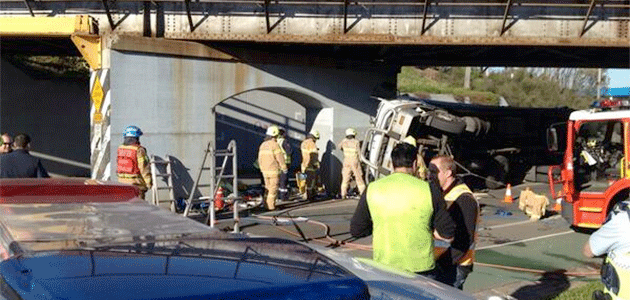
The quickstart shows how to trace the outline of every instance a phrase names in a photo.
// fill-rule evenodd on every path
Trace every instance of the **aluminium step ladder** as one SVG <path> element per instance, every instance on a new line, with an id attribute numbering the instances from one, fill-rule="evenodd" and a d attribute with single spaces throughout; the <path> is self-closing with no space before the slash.
<path id="1" fill-rule="evenodd" d="M 170 210 L 176 213 L 177 209 L 176 201 L 174 193 L 173 178 L 171 159 L 171 156 L 167 155 L 165 160 L 155 156 L 156 155 L 151 155 L 150 159 L 151 173 L 153 183 L 151 189 L 152 193 L 151 198 L 151 204 L 158 206 L 162 203 L 166 202 L 170 202 Z M 162 191 L 167 189 L 169 198 L 167 199 L 160 199 L 160 191 Z"/>
<path id="2" fill-rule="evenodd" d="M 212 142 L 208 143 L 203 156 L 202 162 L 186 203 L 186 207 L 183 214 L 185 216 L 189 216 L 190 212 L 194 205 L 202 203 L 206 203 L 208 208 L 208 217 L 206 223 L 214 228 L 215 217 L 214 198 L 222 182 L 231 179 L 233 188 L 232 193 L 227 198 L 228 202 L 232 202 L 234 214 L 234 232 L 239 232 L 238 224 L 239 220 L 238 212 L 239 208 L 238 186 L 237 163 L 237 146 L 235 140 L 231 140 L 225 150 L 215 150 L 212 146 Z M 203 178 L 204 173 L 209 173 L 209 178 Z M 228 163 L 231 159 L 231 168 L 228 167 Z M 220 167 L 216 162 L 221 161 Z"/>

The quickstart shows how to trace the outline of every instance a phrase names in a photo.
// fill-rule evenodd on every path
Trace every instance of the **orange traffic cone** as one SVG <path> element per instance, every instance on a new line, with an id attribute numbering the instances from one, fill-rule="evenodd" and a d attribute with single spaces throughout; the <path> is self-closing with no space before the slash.
<path id="1" fill-rule="evenodd" d="M 511 188 L 511 184 L 508 183 L 507 186 L 504 198 L 504 202 L 507 203 L 513 203 L 513 200 Z"/>
<path id="2" fill-rule="evenodd" d="M 553 210 L 559 213 L 562 211 L 562 205 L 561 207 L 562 198 L 562 194 L 559 194 L 557 197 L 554 205 Z"/>
<path id="3" fill-rule="evenodd" d="M 222 210 L 225 204 L 223 197 L 223 188 L 221 187 L 220 186 L 215 196 L 214 201 L 215 210 Z"/>

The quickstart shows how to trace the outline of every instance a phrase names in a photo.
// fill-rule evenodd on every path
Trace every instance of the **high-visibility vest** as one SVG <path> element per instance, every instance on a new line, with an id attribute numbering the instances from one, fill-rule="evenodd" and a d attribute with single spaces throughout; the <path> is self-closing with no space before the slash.
<path id="1" fill-rule="evenodd" d="M 278 137 L 277 140 L 277 142 L 284 156 L 286 165 L 290 165 L 291 163 L 291 157 L 289 153 L 287 153 L 285 147 L 284 149 L 284 144 L 286 140 L 284 137 Z"/>
<path id="2" fill-rule="evenodd" d="M 609 294 L 613 300 L 630 299 L 630 253 L 623 251 L 613 251 L 607 255 L 602 266 L 601 274 L 604 285 L 604 293 Z"/>
<path id="3" fill-rule="evenodd" d="M 138 149 L 141 147 L 138 145 L 122 145 L 118 147 L 117 154 L 117 175 L 127 178 L 133 177 L 137 177 L 132 175 L 138 175 L 138 177 L 142 177 L 138 166 L 137 155 Z"/>
<path id="4" fill-rule="evenodd" d="M 431 191 L 428 183 L 408 174 L 402 173 L 394 173 L 370 184 L 367 189 L 366 195 L 369 211 L 373 221 L 373 259 L 378 262 L 410 272 L 421 272 L 430 270 L 435 267 L 435 260 L 433 254 L 432 231 L 431 225 L 433 212 Z"/>
<path id="5" fill-rule="evenodd" d="M 463 194 L 467 193 L 470 194 L 475 201 L 477 205 L 477 214 L 475 228 L 478 229 L 479 219 L 479 204 L 473 193 L 466 184 L 462 183 L 452 188 L 444 197 L 446 202 L 449 207 L 453 202 Z M 475 249 L 477 238 L 477 230 L 475 230 L 473 242 L 470 246 L 467 252 L 458 260 L 458 264 L 463 265 L 469 265 L 473 264 L 475 255 Z"/>

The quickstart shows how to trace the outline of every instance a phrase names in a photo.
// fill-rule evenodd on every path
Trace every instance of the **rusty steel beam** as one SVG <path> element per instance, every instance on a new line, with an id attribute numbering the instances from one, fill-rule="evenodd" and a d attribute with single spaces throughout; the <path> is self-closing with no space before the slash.
<path id="1" fill-rule="evenodd" d="M 191 0 L 185 0 L 185 6 L 187 15 L 188 23 L 189 21 L 190 31 L 193 32 L 195 28 L 194 25 L 191 14 L 190 1 Z"/>
<path id="2" fill-rule="evenodd" d="M 425 33 L 426 29 L 425 27 L 427 14 L 428 10 L 428 7 L 430 3 L 430 0 L 426 0 L 424 1 L 423 16 L 421 32 L 421 36 L 422 35 Z"/>
<path id="3" fill-rule="evenodd" d="M 541 7 L 555 7 L 578 8 L 587 8 L 591 5 L 588 3 L 575 3 L 575 1 L 567 1 L 563 4 L 558 1 L 550 1 L 546 2 L 538 1 L 530 1 L 525 0 L 519 2 L 518 6 Z M 475 7 L 492 6 L 503 7 L 504 3 L 486 0 L 481 1 L 453 2 L 442 2 L 437 5 L 442 6 L 468 6 Z M 325 1 L 306 1 L 278 0 L 277 3 L 281 5 L 327 5 L 336 6 L 343 5 L 345 0 Z M 423 6 L 424 4 L 420 2 L 404 2 L 384 1 L 364 2 L 358 1 L 353 4 L 361 6 Z M 203 3 L 236 4 L 263 5 L 266 0 L 197 0 L 194 2 Z M 606 7 L 613 8 L 630 8 L 630 3 L 621 0 L 619 1 L 607 1 Z M 187 0 L 153 0 L 152 2 L 158 3 L 163 2 L 178 2 Z M 64 1 L 67 2 L 96 2 L 101 0 L 79 0 L 77 1 Z M 118 2 L 141 2 L 145 0 L 115 0 Z M 46 3 L 47 2 L 65 2 L 57 0 L 38 0 L 38 2 Z M 0 2 L 22 2 L 25 0 L 0 0 Z"/>
<path id="4" fill-rule="evenodd" d="M 344 0 L 343 13 L 344 16 L 343 21 L 344 34 L 348 32 L 349 31 L 347 25 L 348 8 L 349 4 L 349 0 Z"/>
<path id="5" fill-rule="evenodd" d="M 580 35 L 580 37 L 582 37 L 586 31 L 586 27 L 588 22 L 588 20 L 593 10 L 596 3 L 596 0 L 591 0 L 589 7 L 589 8 L 585 17 Z"/>
<path id="6" fill-rule="evenodd" d="M 114 30 L 116 26 L 111 15 L 111 12 L 109 6 L 108 0 L 103 0 L 101 1 L 103 5 L 111 28 Z"/>
<path id="7" fill-rule="evenodd" d="M 506 30 L 505 26 L 510 9 L 512 5 L 512 0 L 507 0 L 507 4 L 506 5 L 504 14 L 502 22 L 501 32 L 500 33 L 501 37 L 505 32 Z"/>
<path id="8" fill-rule="evenodd" d="M 233 34 L 219 33 L 189 34 L 184 32 L 176 33 L 165 33 L 165 38 L 173 39 L 192 40 L 223 41 L 237 42 L 284 43 L 323 44 L 356 45 L 453 45 L 510 46 L 532 46 L 587 47 L 602 47 L 627 48 L 630 43 L 630 39 L 626 38 L 613 39 L 607 38 L 589 38 L 577 37 L 573 38 L 559 37 L 524 37 L 502 36 L 487 37 L 435 36 L 426 35 L 420 36 L 401 36 L 374 34 L 351 35 L 347 34 L 312 36 L 286 34 L 282 35 L 254 34 Z"/>
<path id="9" fill-rule="evenodd" d="M 264 0 L 264 4 L 265 16 L 267 33 L 270 33 L 272 29 L 271 29 L 269 12 L 270 0 Z"/>
<path id="10" fill-rule="evenodd" d="M 28 9 L 31 15 L 31 16 L 35 16 L 35 15 L 32 8 L 30 3 L 28 2 L 31 0 L 23 0 L 23 1 Z"/>

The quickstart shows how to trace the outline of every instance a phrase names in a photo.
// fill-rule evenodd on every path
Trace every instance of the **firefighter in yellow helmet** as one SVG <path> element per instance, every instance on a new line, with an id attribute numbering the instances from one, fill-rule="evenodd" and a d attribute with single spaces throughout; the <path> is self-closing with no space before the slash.
<path id="1" fill-rule="evenodd" d="M 287 173 L 287 168 L 285 161 L 284 156 L 278 144 L 276 139 L 279 134 L 279 130 L 277 126 L 268 126 L 264 142 L 259 146 L 258 160 L 261 172 L 263 175 L 265 187 L 267 191 L 265 204 L 267 210 L 275 210 L 275 203 L 278 193 L 280 174 Z"/>
<path id="2" fill-rule="evenodd" d="M 139 137 L 144 133 L 138 127 L 133 125 L 127 127 L 123 134 L 124 139 L 123 144 L 118 147 L 117 152 L 117 176 L 119 182 L 133 185 L 139 188 L 140 192 L 140 197 L 144 199 L 146 191 L 152 187 L 152 180 L 149 160 L 146 149 L 140 145 Z"/>
<path id="3" fill-rule="evenodd" d="M 349 128 L 345 132 L 346 136 L 339 145 L 340 149 L 343 151 L 344 157 L 342 172 L 341 195 L 341 199 L 346 199 L 347 195 L 348 186 L 352 176 L 354 175 L 360 194 L 362 194 L 366 187 L 364 181 L 359 158 L 360 142 L 356 139 L 357 131 L 353 128 Z"/>
<path id="4" fill-rule="evenodd" d="M 427 169 L 426 164 L 423 157 L 423 152 L 421 148 L 418 148 L 417 159 L 417 170 L 414 172 L 415 176 L 421 179 L 426 180 L 427 178 Z M 412 136 L 407 136 L 403 141 L 408 144 L 413 145 L 411 146 L 417 147 L 416 139 Z"/>
<path id="5" fill-rule="evenodd" d="M 315 142 L 320 138 L 320 134 L 318 130 L 312 130 L 301 144 L 302 163 L 301 164 L 301 172 L 306 175 L 306 189 L 302 199 L 308 200 L 312 200 L 316 192 L 316 182 L 318 170 L 320 166 L 318 153 L 318 149 Z"/>

